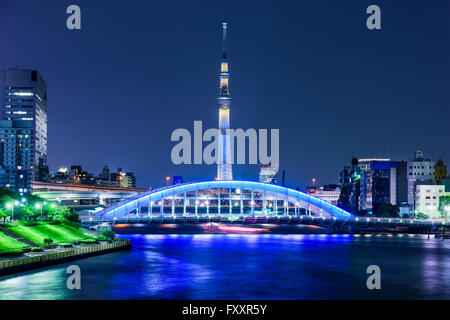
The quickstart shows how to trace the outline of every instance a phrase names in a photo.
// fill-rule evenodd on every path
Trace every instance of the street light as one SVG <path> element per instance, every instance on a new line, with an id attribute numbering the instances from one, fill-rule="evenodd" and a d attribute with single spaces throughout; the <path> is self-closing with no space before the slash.
<path id="1" fill-rule="evenodd" d="M 166 178 L 167 187 L 169 184 L 170 178 L 168 175 Z"/>
<path id="2" fill-rule="evenodd" d="M 41 222 L 43 220 L 42 217 L 42 204 L 38 203 L 37 204 L 36 202 L 35 207 L 38 211 L 40 208 L 41 218 Z"/>
<path id="3" fill-rule="evenodd" d="M 12 203 L 7 203 L 6 206 L 7 209 L 11 209 L 11 220 L 14 220 L 14 215 L 13 217 L 14 213 L 14 204 Z"/>

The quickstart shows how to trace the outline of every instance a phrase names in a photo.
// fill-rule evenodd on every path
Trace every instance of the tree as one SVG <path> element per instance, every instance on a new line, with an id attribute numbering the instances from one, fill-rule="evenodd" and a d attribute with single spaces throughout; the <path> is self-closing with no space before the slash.
<path id="1" fill-rule="evenodd" d="M 101 231 L 102 236 L 108 239 L 109 239 L 113 240 L 115 237 L 115 232 L 114 232 L 110 230 L 105 229 Z"/>
<path id="2" fill-rule="evenodd" d="M 439 209 L 438 209 L 441 214 L 442 217 L 446 217 L 447 214 L 447 218 L 450 218 L 450 212 L 446 211 L 450 208 L 450 196 L 440 196 L 439 199 Z"/>
<path id="3" fill-rule="evenodd" d="M 62 216 L 66 219 L 70 221 L 78 223 L 81 221 L 78 214 L 75 210 L 67 208 L 63 211 Z"/>
<path id="4" fill-rule="evenodd" d="M 429 216 L 421 212 L 418 212 L 414 214 L 414 218 L 417 219 L 429 219 Z"/>
<path id="5" fill-rule="evenodd" d="M 389 203 L 382 203 L 374 205 L 374 209 L 375 215 L 378 217 L 391 218 L 399 218 L 399 208 L 397 205 L 393 205 Z"/>

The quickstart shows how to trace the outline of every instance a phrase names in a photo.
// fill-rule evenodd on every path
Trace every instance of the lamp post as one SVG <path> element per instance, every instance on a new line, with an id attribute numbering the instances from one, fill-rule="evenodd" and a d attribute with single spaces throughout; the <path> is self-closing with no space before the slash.
<path id="1" fill-rule="evenodd" d="M 14 204 L 12 203 L 7 203 L 6 206 L 7 209 L 11 209 L 11 220 L 14 220 L 14 215 L 13 217 L 14 213 Z"/>
<path id="2" fill-rule="evenodd" d="M 171 177 L 167 176 L 166 179 L 167 186 L 169 186 L 170 178 Z"/>
<path id="3" fill-rule="evenodd" d="M 42 204 L 38 203 L 37 204 L 36 202 L 35 207 L 38 211 L 40 208 L 41 222 L 42 220 Z"/>

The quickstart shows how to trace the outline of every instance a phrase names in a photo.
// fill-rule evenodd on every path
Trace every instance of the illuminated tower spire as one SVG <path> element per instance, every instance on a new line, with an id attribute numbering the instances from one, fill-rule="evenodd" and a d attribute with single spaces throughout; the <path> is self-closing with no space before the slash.
<path id="1" fill-rule="evenodd" d="M 217 99 L 217 103 L 219 111 L 219 128 L 220 132 L 218 144 L 219 145 L 218 160 L 218 169 L 217 180 L 232 180 L 231 149 L 231 138 L 227 129 L 230 129 L 230 113 L 231 101 L 229 85 L 229 78 L 227 56 L 226 51 L 227 29 L 227 23 L 222 23 L 223 31 L 223 44 L 222 59 L 219 78 L 220 82 L 219 96 Z"/>

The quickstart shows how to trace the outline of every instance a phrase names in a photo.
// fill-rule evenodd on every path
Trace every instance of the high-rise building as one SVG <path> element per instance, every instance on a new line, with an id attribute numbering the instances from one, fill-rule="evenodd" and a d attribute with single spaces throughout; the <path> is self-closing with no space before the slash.
<path id="1" fill-rule="evenodd" d="M 372 208 L 375 213 L 378 205 L 385 203 L 389 203 L 393 205 L 397 205 L 397 162 L 389 161 L 375 161 L 371 163 L 372 189 Z"/>
<path id="2" fill-rule="evenodd" d="M 32 146 L 32 141 L 33 125 L 31 120 L 0 120 L 0 188 L 10 189 L 21 194 L 30 192 L 31 173 L 33 164 L 31 155 L 33 151 Z"/>
<path id="3" fill-rule="evenodd" d="M 400 161 L 398 162 L 397 163 L 397 204 L 401 206 L 408 206 L 408 162 L 406 161 Z"/>
<path id="4" fill-rule="evenodd" d="M 339 176 L 340 190 L 340 195 L 338 205 L 342 208 L 352 213 L 356 214 L 359 210 L 359 201 L 360 193 L 361 171 L 358 162 L 358 158 L 352 158 L 351 165 L 347 166 L 340 170 Z"/>
<path id="5" fill-rule="evenodd" d="M 100 175 L 100 179 L 105 181 L 109 181 L 110 179 L 110 175 L 111 173 L 109 167 L 106 165 L 105 165 L 102 170 L 101 174 Z"/>
<path id="6" fill-rule="evenodd" d="M 358 164 L 360 168 L 361 176 L 360 186 L 359 209 L 362 210 L 372 211 L 373 205 L 373 176 L 372 165 L 377 162 L 384 162 L 382 163 L 390 162 L 390 159 L 359 159 Z"/>
<path id="7" fill-rule="evenodd" d="M 414 154 L 413 160 L 408 162 L 408 167 L 407 171 L 408 175 L 408 203 L 412 211 L 415 205 L 415 194 L 417 185 L 429 185 L 433 184 L 435 166 L 435 162 L 424 158 L 423 153 L 418 149 Z"/>
<path id="8" fill-rule="evenodd" d="M 231 137 L 227 130 L 230 129 L 230 113 L 231 101 L 229 83 L 229 78 L 230 78 L 227 59 L 226 40 L 227 42 L 227 23 L 222 23 L 223 31 L 223 43 L 222 60 L 220 68 L 220 76 L 219 74 L 220 86 L 219 96 L 217 99 L 217 104 L 219 111 L 219 141 L 218 145 L 219 149 L 218 156 L 218 167 L 217 180 L 232 180 L 233 178 L 232 174 L 231 143 Z"/>
<path id="9" fill-rule="evenodd" d="M 2 92 L 4 93 L 0 111 L 0 116 L 2 120 L 20 120 L 31 121 L 32 125 L 31 144 L 31 177 L 35 180 L 44 180 L 48 174 L 47 159 L 47 88 L 46 83 L 39 73 L 35 70 L 12 68 L 2 72 Z"/>

